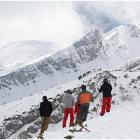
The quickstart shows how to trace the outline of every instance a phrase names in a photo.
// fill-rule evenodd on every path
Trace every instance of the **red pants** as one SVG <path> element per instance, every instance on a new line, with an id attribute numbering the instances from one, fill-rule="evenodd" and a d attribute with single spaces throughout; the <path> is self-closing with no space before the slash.
<path id="1" fill-rule="evenodd" d="M 70 115 L 70 125 L 71 127 L 74 123 L 74 112 L 73 108 L 65 108 L 64 111 L 63 125 L 63 128 L 66 127 L 66 122 L 68 118 L 69 113 Z"/>
<path id="2" fill-rule="evenodd" d="M 101 113 L 102 115 L 105 114 L 105 110 L 106 112 L 110 112 L 111 106 L 111 102 L 112 98 L 110 97 L 105 97 L 107 98 L 103 98 L 102 102 L 102 106 Z"/>

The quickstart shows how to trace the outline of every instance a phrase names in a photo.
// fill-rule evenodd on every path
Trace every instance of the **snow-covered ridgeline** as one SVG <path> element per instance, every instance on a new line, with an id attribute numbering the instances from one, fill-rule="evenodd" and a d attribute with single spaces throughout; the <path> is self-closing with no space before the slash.
<path id="1" fill-rule="evenodd" d="M 17 69 L 18 68 L 22 67 L 28 64 L 33 63 L 33 61 L 40 58 L 41 57 L 47 56 L 51 55 L 60 49 L 60 47 L 58 47 L 58 44 L 51 43 L 51 42 L 35 40 L 20 40 L 22 41 L 17 41 L 11 42 L 5 45 L 0 47 L 0 63 L 1 67 L 0 69 L 1 75 L 5 73 L 7 73 Z"/>

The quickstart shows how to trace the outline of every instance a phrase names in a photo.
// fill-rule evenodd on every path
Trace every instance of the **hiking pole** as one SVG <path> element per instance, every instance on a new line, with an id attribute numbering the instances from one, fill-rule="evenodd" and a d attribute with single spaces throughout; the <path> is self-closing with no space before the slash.
<path id="1" fill-rule="evenodd" d="M 102 102 L 102 98 L 100 93 L 99 96 L 99 115 L 100 113 Z"/>

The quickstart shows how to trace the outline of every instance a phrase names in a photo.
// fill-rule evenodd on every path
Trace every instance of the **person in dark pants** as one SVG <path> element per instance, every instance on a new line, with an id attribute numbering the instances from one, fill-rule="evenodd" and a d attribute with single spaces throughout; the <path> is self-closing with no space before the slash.
<path id="1" fill-rule="evenodd" d="M 89 107 L 91 100 L 93 103 L 93 96 L 90 92 L 86 90 L 86 85 L 83 85 L 81 86 L 82 92 L 79 93 L 78 98 L 78 104 L 80 104 L 80 122 L 82 123 L 87 120 L 88 110 L 89 112 Z"/>
<path id="2" fill-rule="evenodd" d="M 103 86 L 102 84 L 99 90 L 99 92 L 103 92 L 103 95 L 102 106 L 100 115 L 102 116 L 106 113 L 104 112 L 110 112 L 111 106 L 112 94 L 111 96 L 112 87 L 110 83 L 109 84 L 108 79 L 105 78 L 103 81 Z"/>
<path id="3" fill-rule="evenodd" d="M 47 131 L 48 126 L 50 122 L 50 117 L 53 110 L 52 103 L 48 101 L 47 97 L 45 96 L 43 96 L 42 100 L 44 101 L 40 103 L 40 109 L 39 107 L 40 114 L 42 121 L 41 129 L 40 133 L 38 137 L 39 138 L 43 139 L 43 134 L 46 129 Z"/>

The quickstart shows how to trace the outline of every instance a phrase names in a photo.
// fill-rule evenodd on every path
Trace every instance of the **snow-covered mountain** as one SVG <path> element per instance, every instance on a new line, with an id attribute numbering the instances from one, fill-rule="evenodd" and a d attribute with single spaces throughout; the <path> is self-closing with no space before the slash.
<path id="1" fill-rule="evenodd" d="M 9 73 L 1 75 L 0 80 L 0 90 L 1 94 L 0 103 L 2 104 L 16 100 L 26 96 L 32 95 L 54 86 L 68 82 L 76 79 L 80 74 L 85 72 L 91 69 L 99 69 L 106 70 L 114 68 L 124 64 L 129 60 L 138 56 L 139 56 L 140 33 L 139 26 L 133 25 L 123 25 L 116 28 L 105 34 L 103 34 L 100 30 L 94 29 L 85 34 L 82 38 L 75 42 L 69 47 L 63 50 L 58 51 L 50 56 L 47 55 L 43 56 L 43 58 L 32 61 L 31 63 L 23 67 L 23 66 Z"/>
<path id="2" fill-rule="evenodd" d="M 52 55 L 54 53 L 59 50 L 60 47 L 56 46 L 58 45 L 50 42 L 45 41 L 31 40 L 25 40 L 23 41 L 17 41 L 8 43 L 8 44 L 1 47 L 0 48 L 0 70 L 1 74 L 6 72 L 8 71 L 12 71 L 20 67 L 22 67 L 30 63 L 33 63 L 33 61 L 40 58 L 41 57 Z"/>
<path id="3" fill-rule="evenodd" d="M 91 133 L 90 137 L 99 138 L 101 133 L 103 138 L 128 138 L 128 132 L 123 135 L 118 132 L 123 129 L 117 129 L 117 132 L 112 131 L 111 137 L 106 130 L 104 134 L 103 134 L 98 131 L 103 127 L 108 130 L 103 123 L 103 121 L 108 123 L 110 119 L 114 118 L 117 119 L 117 117 L 114 113 L 120 111 L 118 115 L 120 117 L 124 111 L 127 115 L 123 115 L 122 120 L 118 119 L 115 124 L 111 123 L 112 128 L 116 129 L 117 122 L 123 121 L 122 124 L 129 126 L 136 126 L 136 132 L 139 127 L 136 120 L 132 125 L 131 123 L 133 119 L 137 119 L 139 117 L 128 117 L 129 124 L 125 119 L 126 116 L 130 114 L 128 110 L 132 110 L 129 106 L 127 109 L 127 105 L 133 104 L 137 102 L 136 106 L 140 106 L 137 99 L 140 99 L 140 90 L 139 86 L 140 82 L 140 74 L 139 76 L 140 64 L 139 51 L 140 37 L 139 26 L 133 25 L 122 25 L 105 34 L 96 29 L 90 31 L 77 41 L 72 44 L 72 46 L 48 56 L 43 54 L 43 58 L 39 59 L 36 59 L 27 65 L 19 68 L 9 73 L 1 75 L 0 80 L 0 104 L 1 102 L 0 111 L 5 115 L 0 115 L 0 138 L 35 138 L 39 131 L 40 125 L 39 110 L 38 112 L 39 103 L 43 95 L 50 97 L 54 107 L 54 111 L 52 116 L 56 124 L 50 126 L 49 131 L 46 135 L 46 137 L 53 138 L 57 135 L 62 139 L 69 130 L 61 130 L 60 127 L 63 114 L 62 98 L 65 90 L 70 89 L 72 90 L 75 97 L 76 98 L 80 90 L 79 88 L 83 83 L 90 87 L 90 84 L 94 81 L 99 88 L 104 77 L 109 78 L 113 88 L 112 94 L 113 96 L 112 106 L 113 104 L 112 112 L 103 118 L 102 125 L 96 125 L 100 120 L 98 115 L 100 108 L 100 96 L 95 93 L 94 108 L 91 104 L 90 112 L 87 124 L 92 129 L 94 128 L 89 124 L 94 122 L 97 129 L 97 133 L 94 137 Z M 132 135 L 135 134 L 135 138 L 140 138 L 139 133 L 135 132 L 130 128 L 129 131 Z M 83 138 L 80 135 L 76 134 L 75 138 Z M 52 135 L 54 134 L 54 125 L 56 130 L 56 135 Z M 136 116 L 140 115 L 134 111 L 133 112 Z M 124 104 L 126 104 L 125 108 L 121 109 Z M 77 79 L 80 75 L 80 80 Z"/>
<path id="4" fill-rule="evenodd" d="M 102 35 L 99 30 L 96 30 L 96 29 L 89 32 L 78 41 L 74 43 L 71 47 L 67 48 L 56 53 L 51 56 L 42 58 L 42 59 L 19 69 L 7 74 L 0 77 L 0 83 L 1 97 L 0 102 L 3 103 L 8 102 L 19 99 L 20 98 L 34 94 L 40 91 L 65 82 L 76 79 L 79 72 L 80 74 L 82 70 L 79 68 L 84 64 L 90 62 L 94 60 L 99 56 L 101 49 L 105 48 L 104 47 L 104 44 Z M 83 71 L 87 70 L 83 67 Z"/>

